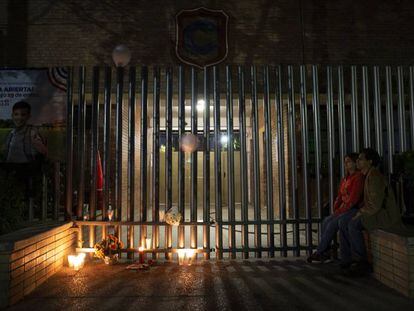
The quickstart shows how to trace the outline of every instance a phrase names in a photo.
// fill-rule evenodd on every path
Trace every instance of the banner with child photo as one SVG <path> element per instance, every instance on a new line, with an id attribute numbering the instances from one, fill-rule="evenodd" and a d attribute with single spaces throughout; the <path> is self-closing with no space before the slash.
<path id="1" fill-rule="evenodd" d="M 18 70 L 4 69 L 0 70 L 0 163 L 29 163 L 41 159 L 61 162 L 65 162 L 65 136 L 66 114 L 66 97 L 67 73 L 64 68 L 51 68 L 47 69 L 24 69 Z"/>

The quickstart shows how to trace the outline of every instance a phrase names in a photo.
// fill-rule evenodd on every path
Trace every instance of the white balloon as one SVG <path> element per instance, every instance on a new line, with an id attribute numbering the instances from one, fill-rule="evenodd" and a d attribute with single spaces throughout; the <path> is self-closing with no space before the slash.
<path id="1" fill-rule="evenodd" d="M 112 58 L 114 62 L 117 67 L 123 67 L 127 66 L 131 59 L 131 53 L 129 49 L 126 45 L 119 45 L 115 47 L 112 53 Z"/>
<path id="2" fill-rule="evenodd" d="M 184 135 L 183 135 L 181 139 L 181 148 L 184 152 L 191 153 L 197 150 L 198 144 L 198 140 L 197 136 L 191 133 L 189 133 Z"/>

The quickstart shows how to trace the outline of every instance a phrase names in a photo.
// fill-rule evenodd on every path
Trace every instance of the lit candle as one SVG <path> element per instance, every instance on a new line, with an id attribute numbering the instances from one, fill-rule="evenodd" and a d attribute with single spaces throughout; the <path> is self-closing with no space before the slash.
<path id="1" fill-rule="evenodd" d="M 191 265 L 195 254 L 195 250 L 193 249 L 180 249 L 178 250 L 177 251 L 178 255 L 178 259 L 179 265 Z"/>
<path id="2" fill-rule="evenodd" d="M 190 266 L 190 264 L 191 266 L 194 258 L 195 252 L 195 250 L 194 249 L 186 249 L 187 264 Z"/>
<path id="3" fill-rule="evenodd" d="M 68 255 L 68 262 L 69 268 L 73 268 L 74 267 L 75 257 L 77 256 L 73 255 Z"/>
<path id="4" fill-rule="evenodd" d="M 146 249 L 151 249 L 152 247 L 151 238 L 147 238 L 145 239 L 146 241 Z"/>
<path id="5" fill-rule="evenodd" d="M 75 258 L 73 267 L 75 271 L 78 271 L 80 269 L 81 261 L 80 263 L 80 258 L 76 256 Z"/>
<path id="6" fill-rule="evenodd" d="M 109 205 L 109 207 L 107 211 L 108 219 L 110 221 L 112 221 L 113 215 L 113 211 L 111 205 Z"/>
<path id="7" fill-rule="evenodd" d="M 84 253 L 81 253 L 77 255 L 69 255 L 68 258 L 69 267 L 73 268 L 76 271 L 83 267 L 84 263 L 85 255 Z"/>
<path id="8" fill-rule="evenodd" d="M 181 249 L 177 250 L 178 257 L 178 261 L 179 265 L 183 265 L 184 263 L 185 255 L 185 251 L 184 249 Z"/>
<path id="9" fill-rule="evenodd" d="M 138 248 L 139 254 L 139 263 L 142 264 L 144 263 L 144 248 L 145 247 L 141 246 Z"/>

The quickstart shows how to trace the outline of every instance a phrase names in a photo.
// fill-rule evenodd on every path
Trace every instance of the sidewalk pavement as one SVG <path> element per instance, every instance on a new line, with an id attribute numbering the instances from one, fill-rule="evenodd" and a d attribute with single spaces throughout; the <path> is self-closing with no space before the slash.
<path id="1" fill-rule="evenodd" d="M 333 310 L 337 311 L 342 310 L 414 310 L 414 299 L 406 298 L 394 290 L 386 287 L 373 278 L 369 277 L 351 279 L 340 274 L 338 263 L 308 265 L 303 258 L 277 258 L 270 259 L 207 261 L 200 261 L 191 266 L 180 266 L 175 262 L 159 262 L 148 271 L 133 271 L 125 269 L 127 264 L 108 266 L 100 262 L 88 262 L 84 268 L 77 272 L 64 268 L 20 302 L 8 309 L 10 310 L 152 310 L 279 310 Z"/>

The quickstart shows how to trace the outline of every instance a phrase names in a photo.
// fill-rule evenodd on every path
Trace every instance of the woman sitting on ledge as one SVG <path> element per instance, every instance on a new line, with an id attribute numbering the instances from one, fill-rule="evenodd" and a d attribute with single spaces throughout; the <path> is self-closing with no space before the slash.
<path id="1" fill-rule="evenodd" d="M 364 177 L 358 169 L 357 171 L 356 162 L 358 157 L 358 153 L 350 153 L 345 156 L 344 160 L 346 175 L 341 181 L 337 197 L 334 204 L 334 213 L 323 220 L 322 227 L 322 232 L 321 239 L 316 251 L 306 260 L 310 263 L 315 261 L 322 262 L 330 258 L 329 253 L 331 247 L 331 243 L 334 237 L 338 233 L 340 223 L 344 222 L 348 223 L 350 219 L 355 216 L 358 210 L 358 206 L 362 199 L 364 181 Z"/>

